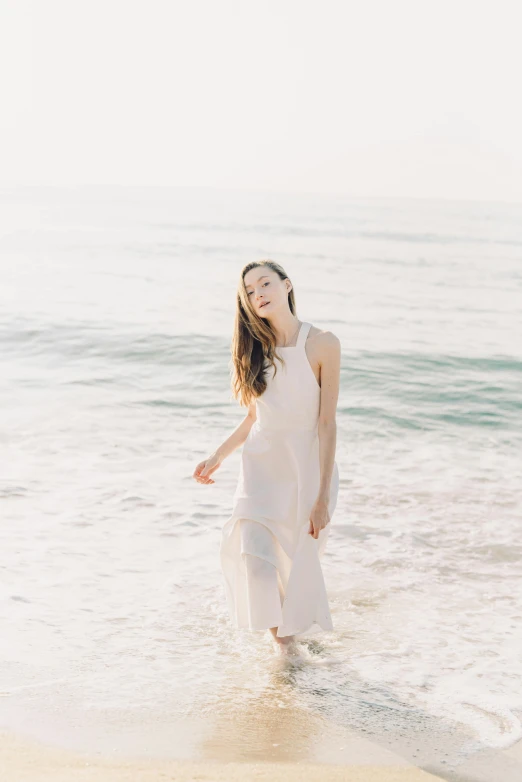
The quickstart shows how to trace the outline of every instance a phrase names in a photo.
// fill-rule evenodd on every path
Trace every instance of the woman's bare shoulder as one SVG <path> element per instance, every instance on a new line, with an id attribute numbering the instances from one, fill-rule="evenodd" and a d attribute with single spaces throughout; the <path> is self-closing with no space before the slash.
<path id="1" fill-rule="evenodd" d="M 313 343 L 313 346 L 317 346 L 318 349 L 327 351 L 340 349 L 340 341 L 336 335 L 331 331 L 319 328 L 311 324 L 311 327 L 309 331 L 307 342 Z"/>

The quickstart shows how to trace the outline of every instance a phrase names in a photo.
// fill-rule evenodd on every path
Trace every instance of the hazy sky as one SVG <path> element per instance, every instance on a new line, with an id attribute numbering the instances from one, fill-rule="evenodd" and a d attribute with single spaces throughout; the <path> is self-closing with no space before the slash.
<path id="1" fill-rule="evenodd" d="M 0 0 L 0 183 L 81 183 L 197 185 L 268 190 L 342 193 L 358 196 L 411 196 L 522 201 L 521 3 L 516 1 L 444 0 L 365 0 L 337 2 L 330 0 L 41 0 Z"/>

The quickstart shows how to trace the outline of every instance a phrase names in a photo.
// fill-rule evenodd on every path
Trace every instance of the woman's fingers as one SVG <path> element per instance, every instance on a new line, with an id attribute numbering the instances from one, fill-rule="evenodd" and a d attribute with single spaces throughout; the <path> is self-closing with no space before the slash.
<path id="1" fill-rule="evenodd" d="M 310 534 L 317 540 L 322 529 L 324 529 L 326 525 L 322 526 L 322 527 L 318 525 L 317 526 L 313 524 L 312 520 L 310 520 L 308 532 L 308 534 Z"/>
<path id="2" fill-rule="evenodd" d="M 197 465 L 195 469 L 192 477 L 198 482 L 204 484 L 212 484 L 216 482 L 210 478 L 208 474 L 204 474 L 205 470 L 206 462 L 202 462 Z"/>

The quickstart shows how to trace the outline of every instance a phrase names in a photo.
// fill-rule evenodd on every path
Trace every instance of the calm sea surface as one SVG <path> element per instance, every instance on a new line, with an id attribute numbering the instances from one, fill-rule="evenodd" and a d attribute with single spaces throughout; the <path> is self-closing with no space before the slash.
<path id="1" fill-rule="evenodd" d="M 475 753 L 507 747 L 522 737 L 522 706 L 522 206 L 460 202 L 360 199 L 158 188 L 1 189 L 0 194 L 1 481 L 0 486 L 0 725 L 66 744 L 105 752 L 129 751 L 184 758 L 348 760 L 339 741 L 325 758 L 305 727 L 314 724 L 349 730 L 392 748 L 402 741 L 403 755 L 436 771 L 457 768 Z M 242 264 L 263 257 L 281 262 L 294 283 L 299 318 L 335 332 L 343 347 L 336 451 L 341 488 L 323 566 L 336 631 L 303 642 L 303 661 L 292 666 L 275 658 L 269 636 L 234 630 L 229 622 L 219 563 L 220 529 L 230 513 L 241 451 L 228 458 L 207 487 L 191 479 L 195 465 L 227 437 L 245 414 L 230 394 L 229 361 L 237 282 Z"/>

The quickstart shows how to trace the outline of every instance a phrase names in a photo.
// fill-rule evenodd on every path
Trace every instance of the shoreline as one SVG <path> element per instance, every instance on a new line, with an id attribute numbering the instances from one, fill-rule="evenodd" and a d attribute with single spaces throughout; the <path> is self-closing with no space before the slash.
<path id="1" fill-rule="evenodd" d="M 16 731 L 1 728 L 0 733 L 0 767 L 3 779 L 13 782 L 157 782 L 161 779 L 183 782 L 240 782 L 254 780 L 261 782 L 323 782 L 326 774 L 329 782 L 471 782 L 497 782 L 499 770 L 504 782 L 518 782 L 522 777 L 522 740 L 505 749 L 496 751 L 486 749 L 458 767 L 438 773 L 413 764 L 400 755 L 368 739 L 353 735 L 348 739 L 350 762 L 274 760 L 237 760 L 179 759 L 138 756 L 129 751 L 111 757 L 107 752 L 74 749 Z M 323 757 L 330 757 L 328 750 L 328 735 L 320 738 L 325 744 Z"/>
<path id="2" fill-rule="evenodd" d="M 371 742 L 361 739 L 361 756 L 357 763 L 343 765 L 335 764 L 282 761 L 230 762 L 189 760 L 165 760 L 138 758 L 112 759 L 97 754 L 74 751 L 46 743 L 12 731 L 0 730 L 0 767 L 3 773 L 1 778 L 14 782 L 114 782 L 157 782 L 160 778 L 180 782 L 235 782 L 255 780 L 266 782 L 322 782 L 327 774 L 329 782 L 429 782 L 441 781 L 441 777 L 418 768 L 386 749 L 387 761 L 381 764 L 364 762 L 362 756 L 372 749 Z M 383 750 L 376 746 L 376 751 L 383 760 Z"/>
<path id="3" fill-rule="evenodd" d="M 396 725 L 385 735 L 366 735 L 308 712 L 301 718 L 291 710 L 284 710 L 284 720 L 279 720 L 276 712 L 268 710 L 263 725 L 263 714 L 256 711 L 248 716 L 243 711 L 239 721 L 229 714 L 227 719 L 172 722 L 167 714 L 157 715 L 153 722 L 142 718 L 129 722 L 121 712 L 108 723 L 99 712 L 84 720 L 77 714 L 62 715 L 58 720 L 44 711 L 23 709 L 9 726 L 5 720 L 0 728 L 0 779 L 12 782 L 156 782 L 163 779 L 181 782 L 235 782 L 255 780 L 275 782 L 322 782 L 327 774 L 328 781 L 367 782 L 498 782 L 519 782 L 522 777 L 522 739 L 502 749 L 480 745 L 475 738 L 451 730 L 451 726 L 417 722 L 417 729 L 404 734 L 404 726 Z"/>

